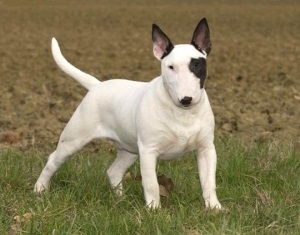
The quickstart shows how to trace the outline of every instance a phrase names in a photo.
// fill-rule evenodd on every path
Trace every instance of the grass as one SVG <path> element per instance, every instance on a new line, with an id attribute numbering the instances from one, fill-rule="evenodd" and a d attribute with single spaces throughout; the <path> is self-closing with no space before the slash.
<path id="1" fill-rule="evenodd" d="M 50 193 L 43 195 L 35 195 L 32 191 L 33 186 L 45 162 L 45 153 L 34 151 L 24 154 L 16 150 L 8 150 L 0 152 L 0 163 L 1 167 L 0 178 L 0 234 L 165 234 L 186 234 L 190 235 L 205 234 L 300 234 L 300 156 L 287 144 L 256 144 L 245 146 L 238 141 L 230 139 L 218 139 L 216 143 L 219 158 L 217 175 L 218 195 L 221 202 L 226 210 L 219 213 L 205 210 L 199 185 L 195 159 L 193 153 L 188 154 L 182 159 L 174 161 L 160 162 L 157 169 L 159 174 L 165 174 L 173 180 L 175 187 L 168 197 L 162 198 L 162 209 L 155 211 L 149 211 L 144 206 L 143 194 L 141 182 L 128 179 L 125 183 L 126 196 L 122 198 L 115 198 L 109 187 L 105 172 L 113 160 L 114 151 L 103 148 L 96 152 L 84 150 L 72 158 L 57 172 L 52 181 Z M 139 166 L 137 162 L 129 171 L 133 174 L 139 174 Z"/>

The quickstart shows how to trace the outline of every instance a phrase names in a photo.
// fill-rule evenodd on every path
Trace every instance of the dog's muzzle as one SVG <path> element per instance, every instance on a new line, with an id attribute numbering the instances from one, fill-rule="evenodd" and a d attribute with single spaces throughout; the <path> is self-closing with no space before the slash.
<path id="1" fill-rule="evenodd" d="M 184 106 L 186 107 L 190 105 L 192 101 L 192 97 L 185 96 L 184 98 L 180 100 L 180 103 Z"/>

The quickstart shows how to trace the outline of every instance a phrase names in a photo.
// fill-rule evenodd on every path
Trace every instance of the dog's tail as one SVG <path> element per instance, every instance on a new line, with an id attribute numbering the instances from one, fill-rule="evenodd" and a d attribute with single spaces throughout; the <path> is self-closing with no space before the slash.
<path id="1" fill-rule="evenodd" d="M 52 50 L 52 54 L 57 65 L 67 74 L 73 78 L 77 81 L 84 87 L 89 90 L 90 89 L 94 86 L 100 83 L 100 81 L 94 77 L 80 70 L 71 64 L 66 60 L 62 54 L 57 41 L 55 38 L 52 38 L 52 44 L 51 48 Z"/>

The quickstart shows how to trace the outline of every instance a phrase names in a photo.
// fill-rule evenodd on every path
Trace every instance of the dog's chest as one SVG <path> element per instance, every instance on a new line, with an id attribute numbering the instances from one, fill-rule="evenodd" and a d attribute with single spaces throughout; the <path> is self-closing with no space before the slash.
<path id="1" fill-rule="evenodd" d="M 166 160 L 178 157 L 187 152 L 200 148 L 203 137 L 205 135 L 204 130 L 200 122 L 196 122 L 196 123 L 188 125 L 174 125 L 169 129 L 168 134 L 161 138 L 160 144 L 160 148 L 161 152 L 160 158 Z"/>
<path id="2" fill-rule="evenodd" d="M 139 150 L 141 152 L 157 154 L 161 159 L 170 160 L 175 158 L 187 152 L 199 149 L 203 146 L 203 141 L 210 141 L 213 139 L 214 125 L 214 118 L 205 90 L 201 94 L 200 101 L 193 107 L 185 109 L 185 108 L 176 106 L 170 99 L 169 95 L 165 93 L 164 89 L 161 89 L 162 85 L 160 80 L 156 80 L 158 85 L 154 91 L 160 91 L 159 96 L 157 92 L 148 92 L 140 104 L 136 121 L 137 127 L 137 135 Z"/>

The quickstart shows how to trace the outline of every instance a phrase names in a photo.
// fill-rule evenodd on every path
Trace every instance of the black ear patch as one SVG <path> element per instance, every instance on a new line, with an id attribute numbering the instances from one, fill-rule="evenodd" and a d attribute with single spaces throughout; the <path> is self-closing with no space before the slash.
<path id="1" fill-rule="evenodd" d="M 201 90 L 204 86 L 204 83 L 207 76 L 207 65 L 206 60 L 207 59 L 199 57 L 201 58 L 192 58 L 189 65 L 189 69 L 196 77 L 200 79 L 200 88 Z"/>

